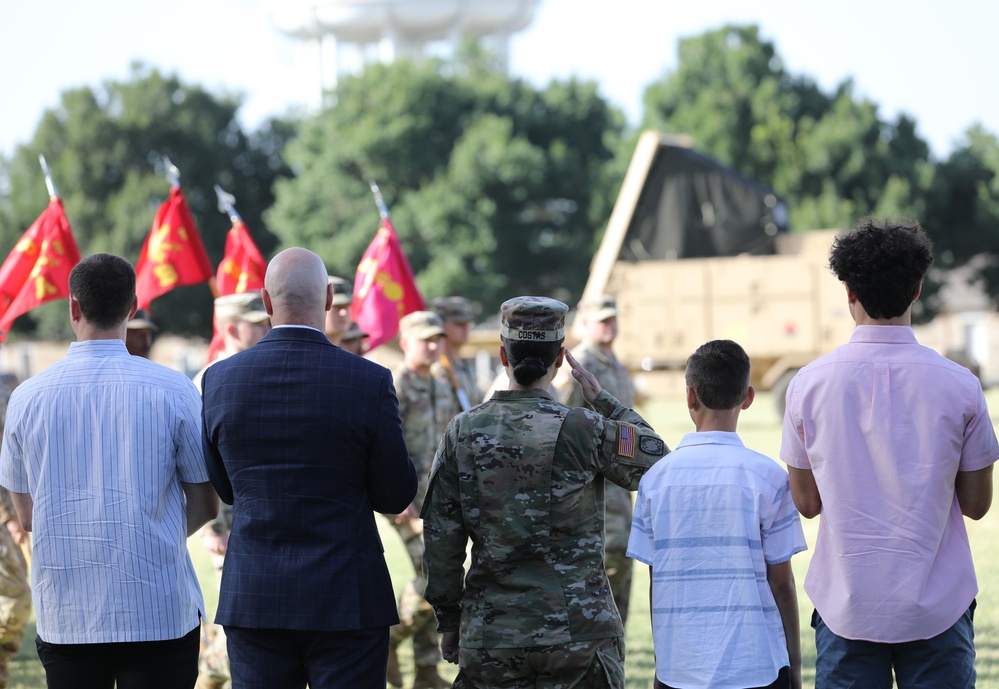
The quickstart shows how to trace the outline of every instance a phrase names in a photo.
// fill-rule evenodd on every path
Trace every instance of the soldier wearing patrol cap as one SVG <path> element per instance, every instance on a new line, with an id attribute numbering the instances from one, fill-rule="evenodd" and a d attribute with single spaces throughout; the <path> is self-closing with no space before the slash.
<path id="1" fill-rule="evenodd" d="M 221 360 L 251 347 L 266 335 L 270 328 L 269 317 L 266 312 L 259 290 L 217 297 L 214 302 L 216 328 L 222 333 L 223 347 L 213 360 L 195 375 L 193 381 L 200 392 L 202 378 L 208 367 Z M 199 659 L 199 672 L 196 689 L 221 689 L 230 683 L 229 659 L 226 650 L 226 637 L 222 626 L 206 623 L 203 644 Z M 217 517 L 201 529 L 202 540 L 211 557 L 217 581 L 220 581 L 224 558 L 232 525 L 232 506 L 223 504 Z"/>
<path id="2" fill-rule="evenodd" d="M 622 405 L 563 348 L 566 304 L 544 297 L 518 297 L 502 304 L 500 358 L 510 377 L 510 390 L 497 391 L 489 401 L 452 419 L 435 456 L 423 509 L 425 549 L 426 599 L 435 607 L 444 658 L 461 666 L 454 686 L 578 686 L 619 688 L 624 686 L 623 628 L 603 566 L 603 479 L 634 491 L 647 470 L 669 450 L 640 415 Z M 568 407 L 554 400 L 548 391 L 553 375 L 566 359 L 593 409 Z M 472 541 L 471 568 L 466 579 L 463 567 L 468 539 Z"/>
<path id="3" fill-rule="evenodd" d="M 353 299 L 353 288 L 350 282 L 342 278 L 334 276 L 328 276 L 329 283 L 332 287 L 333 293 L 332 305 L 326 316 L 325 332 L 328 339 L 335 345 L 339 346 L 350 325 L 350 309 Z"/>
<path id="4" fill-rule="evenodd" d="M 149 357 L 155 333 L 160 329 L 151 321 L 145 309 L 137 309 L 132 318 L 127 321 L 125 345 L 130 355 L 137 356 L 148 359 Z"/>
<path id="5" fill-rule="evenodd" d="M 216 326 L 223 336 L 223 347 L 213 360 L 203 368 L 192 379 L 200 392 L 202 375 L 207 368 L 217 361 L 249 348 L 261 340 L 270 329 L 269 320 L 259 291 L 252 291 L 217 297 L 214 302 L 214 315 Z"/>
<path id="6" fill-rule="evenodd" d="M 604 295 L 581 302 L 576 309 L 582 332 L 581 343 L 572 349 L 573 357 L 596 377 L 601 386 L 626 406 L 631 407 L 635 405 L 635 394 L 627 369 L 615 356 L 612 346 L 618 334 L 618 312 L 616 299 L 612 296 Z M 613 485 L 607 485 L 605 494 L 606 514 L 606 567 L 615 601 L 625 625 L 629 611 L 633 561 L 626 554 L 632 521 L 632 499 L 630 493 Z M 579 383 L 565 371 L 556 376 L 555 384 L 560 401 L 568 406 L 587 406 Z"/>
<path id="7" fill-rule="evenodd" d="M 364 339 L 370 337 L 369 333 L 362 331 L 356 322 L 351 321 L 345 334 L 343 335 L 339 346 L 344 350 L 359 356 L 364 355 Z"/>
<path id="8" fill-rule="evenodd" d="M 468 342 L 470 326 L 474 320 L 470 302 L 462 296 L 436 297 L 432 302 L 432 310 L 440 316 L 443 321 L 445 332 L 444 346 L 438 363 L 434 365 L 434 373 L 448 382 L 457 408 L 463 411 L 469 409 L 482 401 L 477 379 L 474 362 L 460 357 L 460 348 Z"/>
<path id="9" fill-rule="evenodd" d="M 445 381 L 432 373 L 432 366 L 438 361 L 445 332 L 443 320 L 433 311 L 419 311 L 407 315 L 400 320 L 400 346 L 403 351 L 403 362 L 393 373 L 405 440 L 419 480 L 417 495 L 409 509 L 394 520 L 394 524 L 402 539 L 413 564 L 416 578 L 406 586 L 400 598 L 399 612 L 400 624 L 391 628 L 388 682 L 396 686 L 401 685 L 401 674 L 398 667 L 397 647 L 407 638 L 412 637 L 415 669 L 414 689 L 428 689 L 451 686 L 436 671 L 440 660 L 439 639 L 432 609 L 421 595 L 425 585 L 423 574 L 423 527 L 419 516 L 425 495 L 431 462 L 445 427 L 457 411 L 449 387 Z"/>

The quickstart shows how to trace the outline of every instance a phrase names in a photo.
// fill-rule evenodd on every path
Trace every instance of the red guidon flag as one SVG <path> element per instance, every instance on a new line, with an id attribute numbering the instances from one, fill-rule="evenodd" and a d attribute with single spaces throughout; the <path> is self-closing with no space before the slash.
<path id="1" fill-rule="evenodd" d="M 364 254 L 358 266 L 355 277 L 352 310 L 352 318 L 362 331 L 369 334 L 369 351 L 393 338 L 397 334 L 399 321 L 406 314 L 425 309 L 425 303 L 417 288 L 412 272 L 390 220 L 386 217 L 382 221 L 376 236 Z"/>
<path id="2" fill-rule="evenodd" d="M 237 220 L 227 234 L 224 256 L 217 269 L 216 282 L 219 296 L 261 289 L 266 268 L 266 263 L 243 222 Z M 208 362 L 213 361 L 218 352 L 222 350 L 223 344 L 222 335 L 213 322 L 213 336 L 208 353 Z"/>
<path id="3" fill-rule="evenodd" d="M 260 289 L 264 286 L 263 279 L 266 269 L 266 263 L 243 222 L 238 220 L 227 234 L 224 256 L 218 268 L 216 279 L 219 296 Z"/>
<path id="4" fill-rule="evenodd" d="M 153 300 L 178 286 L 195 284 L 209 280 L 212 276 L 213 271 L 187 204 L 179 187 L 173 187 L 169 199 L 161 205 L 157 212 L 151 229 L 142 248 L 136 268 L 137 277 L 136 290 L 140 308 L 147 309 Z"/>
<path id="5" fill-rule="evenodd" d="M 22 236 L 0 268 L 0 342 L 17 317 L 46 302 L 69 295 L 68 281 L 71 270 L 80 260 L 80 253 L 60 199 L 52 198 L 47 208 Z"/>

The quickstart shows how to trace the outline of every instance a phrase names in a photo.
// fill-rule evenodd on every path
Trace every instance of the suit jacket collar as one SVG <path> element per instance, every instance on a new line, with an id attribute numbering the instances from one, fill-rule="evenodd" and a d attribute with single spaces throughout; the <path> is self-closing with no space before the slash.
<path id="1" fill-rule="evenodd" d="M 261 343 L 286 341 L 307 342 L 311 342 L 333 346 L 326 336 L 319 331 L 312 328 L 300 327 L 278 327 L 272 329 L 261 339 Z"/>

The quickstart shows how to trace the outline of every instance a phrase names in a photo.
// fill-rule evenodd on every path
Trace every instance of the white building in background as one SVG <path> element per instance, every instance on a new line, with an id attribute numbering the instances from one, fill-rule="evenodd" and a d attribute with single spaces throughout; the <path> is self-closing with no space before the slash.
<path id="1" fill-rule="evenodd" d="M 320 105 L 323 91 L 335 86 L 338 75 L 356 72 L 369 62 L 389 63 L 398 58 L 418 59 L 431 55 L 449 55 L 466 37 L 480 40 L 496 54 L 503 69 L 507 69 L 510 36 L 530 25 L 540 0 L 262 0 L 263 10 L 277 29 L 302 41 L 302 72 L 314 85 L 312 105 Z"/>

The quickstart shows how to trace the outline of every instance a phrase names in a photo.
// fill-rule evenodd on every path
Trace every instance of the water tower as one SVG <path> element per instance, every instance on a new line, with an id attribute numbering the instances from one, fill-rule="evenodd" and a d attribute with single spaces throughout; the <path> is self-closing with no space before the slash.
<path id="1" fill-rule="evenodd" d="M 304 59 L 319 73 L 314 76 L 322 86 L 327 88 L 335 85 L 337 74 L 355 71 L 370 61 L 390 62 L 399 57 L 416 59 L 445 50 L 452 53 L 462 40 L 469 37 L 482 40 L 495 52 L 503 69 L 507 69 L 509 37 L 530 24 L 540 0 L 264 0 L 263 6 L 272 23 L 284 33 L 304 41 L 310 55 Z"/>

